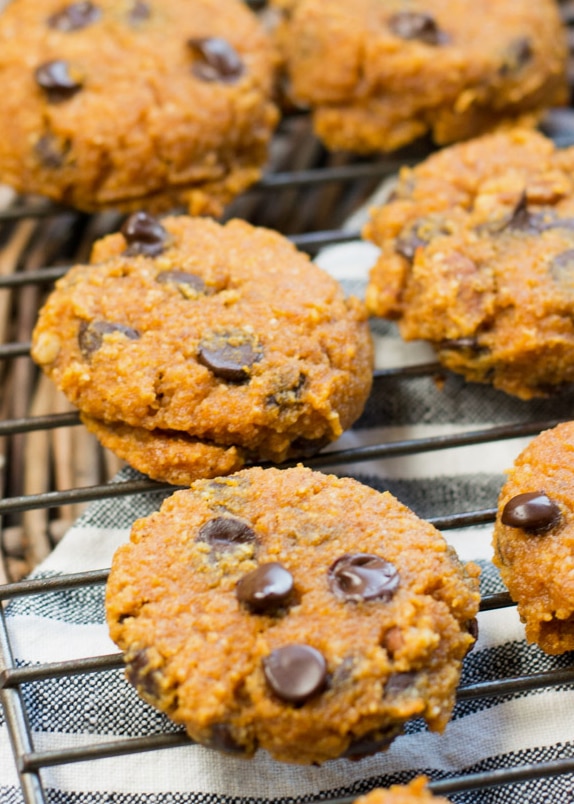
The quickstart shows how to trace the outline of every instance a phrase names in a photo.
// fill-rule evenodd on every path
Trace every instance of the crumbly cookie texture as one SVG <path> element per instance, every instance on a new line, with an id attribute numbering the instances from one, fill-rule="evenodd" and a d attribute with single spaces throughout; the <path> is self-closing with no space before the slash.
<path id="1" fill-rule="evenodd" d="M 397 320 L 401 334 L 406 340 L 425 339 L 432 343 L 442 364 L 472 381 L 492 383 L 495 387 L 524 399 L 552 394 L 574 379 L 574 147 L 558 151 L 549 139 L 535 132 L 520 129 L 486 136 L 442 150 L 416 167 L 403 170 L 389 203 L 374 210 L 363 234 L 381 248 L 380 256 L 371 273 L 365 301 L 371 313 Z"/>
<path id="2" fill-rule="evenodd" d="M 41 311 L 32 338 L 32 357 L 80 410 L 86 425 L 113 451 L 155 479 L 181 484 L 199 477 L 226 474 L 253 460 L 279 461 L 316 452 L 347 429 L 361 414 L 372 384 L 373 348 L 365 307 L 356 297 L 345 298 L 340 285 L 281 235 L 236 219 L 222 226 L 211 219 L 174 216 L 159 220 L 141 212 L 128 217 L 120 233 L 108 236 L 94 245 L 91 264 L 76 266 L 59 282 Z"/>
<path id="3" fill-rule="evenodd" d="M 125 653 L 128 678 L 144 699 L 184 726 L 196 742 L 247 758 L 260 747 L 282 762 L 317 764 L 342 756 L 354 759 L 385 749 L 411 717 L 424 717 L 432 731 L 443 731 L 450 717 L 463 658 L 474 642 L 479 595 L 477 565 L 463 566 L 440 533 L 387 493 L 382 494 L 349 478 L 336 478 L 300 466 L 289 470 L 249 468 L 227 477 L 198 481 L 167 499 L 159 511 L 133 524 L 130 541 L 116 552 L 106 592 L 106 611 L 111 637 Z"/>
<path id="4" fill-rule="evenodd" d="M 255 15 L 239 0 L 123 0 L 66 3 L 61 0 L 21 0 L 8 4 L 0 17 L 0 81 L 11 89 L 0 96 L 3 133 L 0 143 L 0 180 L 25 193 L 36 193 L 90 212 L 105 209 L 163 211 L 185 205 L 192 212 L 220 213 L 222 206 L 257 179 L 267 156 L 268 143 L 278 118 L 271 97 L 277 60 L 274 49 Z"/>
<path id="5" fill-rule="evenodd" d="M 419 776 L 412 780 L 407 785 L 392 785 L 389 789 L 378 788 L 363 796 L 357 799 L 354 804 L 449 804 L 449 800 L 443 797 L 433 796 L 427 787 L 427 778 L 423 776 Z"/>
<path id="6" fill-rule="evenodd" d="M 565 422 L 538 435 L 517 458 L 500 495 L 494 534 L 494 560 L 524 622 L 527 641 L 538 644 L 548 654 L 560 654 L 574 649 L 574 560 L 572 551 L 574 498 L 574 422 Z"/>
<path id="7" fill-rule="evenodd" d="M 274 0 L 285 17 L 277 30 L 277 40 L 284 59 L 294 98 L 312 109 L 316 133 L 331 148 L 360 152 L 391 151 L 429 133 L 439 145 L 471 137 L 510 122 L 534 123 L 543 109 L 566 102 L 566 39 L 557 4 L 554 0 L 518 4 L 513 0 L 484 0 L 473 4 L 463 0 L 382 0 Z"/>

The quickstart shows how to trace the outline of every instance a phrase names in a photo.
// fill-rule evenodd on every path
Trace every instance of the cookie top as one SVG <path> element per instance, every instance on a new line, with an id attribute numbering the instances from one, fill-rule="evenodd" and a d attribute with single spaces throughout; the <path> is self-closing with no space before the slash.
<path id="1" fill-rule="evenodd" d="M 344 755 L 355 759 L 386 747 L 410 717 L 423 716 L 432 730 L 442 730 L 450 717 L 462 659 L 473 643 L 473 620 L 478 609 L 477 566 L 463 567 L 437 530 L 421 520 L 388 493 L 380 493 L 349 478 L 338 478 L 300 467 L 288 470 L 251 468 L 225 478 L 199 481 L 165 501 L 160 511 L 134 523 L 130 543 L 120 547 L 115 555 L 106 593 L 106 611 L 112 639 L 126 652 L 127 676 L 145 699 L 185 726 L 192 739 L 220 750 L 248 756 L 261 747 L 279 760 L 296 763 L 319 763 Z"/>
<path id="2" fill-rule="evenodd" d="M 470 381 L 491 382 L 494 386 L 522 398 L 545 396 L 574 380 L 574 178 L 574 148 L 558 152 L 549 140 L 534 132 L 516 131 L 485 137 L 446 149 L 413 169 L 404 170 L 390 202 L 374 212 L 364 234 L 381 247 L 381 255 L 370 276 L 366 301 L 372 313 L 398 319 L 400 331 L 405 339 L 426 339 L 435 346 L 440 361 L 452 370 L 462 372 Z"/>
<path id="3" fill-rule="evenodd" d="M 442 797 L 433 796 L 426 786 L 428 781 L 426 777 L 420 776 L 412 780 L 407 785 L 392 785 L 389 789 L 378 788 L 363 796 L 357 799 L 354 804 L 449 804 L 449 800 Z"/>
<path id="4" fill-rule="evenodd" d="M 527 641 L 536 643 L 548 654 L 560 654 L 574 649 L 574 561 L 572 551 L 574 532 L 574 422 L 565 422 L 538 435 L 517 458 L 499 497 L 498 510 L 494 533 L 494 560 L 525 624 Z"/>
<path id="5" fill-rule="evenodd" d="M 535 118 L 542 108 L 567 102 L 566 75 L 567 41 L 556 0 L 517 4 L 514 0 L 485 0 L 471 5 L 465 0 L 416 0 L 405 5 L 403 0 L 275 0 L 285 15 L 276 35 L 285 60 L 294 98 L 313 109 L 316 132 L 329 147 L 364 152 L 395 149 L 429 132 L 437 143 L 442 144 L 477 135 L 509 120 Z"/>
<path id="6" fill-rule="evenodd" d="M 363 303 L 352 297 L 346 299 L 339 284 L 280 234 L 234 219 L 223 226 L 209 219 L 175 216 L 161 220 L 138 214 L 129 217 L 121 233 L 108 236 L 94 245 L 91 265 L 76 266 L 59 282 L 41 311 L 33 335 L 32 356 L 85 416 L 111 428 L 133 428 L 164 438 L 195 439 L 219 449 L 240 447 L 244 458 L 278 460 L 315 451 L 340 435 L 361 413 L 372 383 L 373 346 Z"/>
<path id="7" fill-rule="evenodd" d="M 37 193 L 90 212 L 101 208 L 167 210 L 179 204 L 196 211 L 220 212 L 221 206 L 257 178 L 267 155 L 267 144 L 278 117 L 270 98 L 276 61 L 274 51 L 256 16 L 239 0 L 229 0 L 223 5 L 215 0 L 101 0 L 66 4 L 65 0 L 21 0 L 9 4 L 0 16 L 0 80 L 9 89 L 0 99 L 4 130 L 0 148 L 0 179 L 20 191 Z"/>

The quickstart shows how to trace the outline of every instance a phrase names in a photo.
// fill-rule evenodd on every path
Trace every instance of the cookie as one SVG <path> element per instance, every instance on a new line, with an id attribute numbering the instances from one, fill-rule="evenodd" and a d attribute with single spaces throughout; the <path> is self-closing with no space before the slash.
<path id="1" fill-rule="evenodd" d="M 251 756 L 260 747 L 282 762 L 319 763 L 341 756 L 355 759 L 386 748 L 411 717 L 423 717 L 433 731 L 443 731 L 451 714 L 463 656 L 471 648 L 479 599 L 476 564 L 463 567 L 440 533 L 387 493 L 380 493 L 351 479 L 325 475 L 300 466 L 289 470 L 250 468 L 224 478 L 198 480 L 188 489 L 173 493 L 156 513 L 133 524 L 130 541 L 116 551 L 106 592 L 106 611 L 111 637 L 125 653 L 127 677 L 143 698 L 183 726 L 196 742 L 240 756 Z"/>
<path id="2" fill-rule="evenodd" d="M 362 153 L 394 150 L 429 133 L 438 145 L 471 137 L 511 121 L 534 122 L 546 107 L 567 103 L 566 74 L 567 41 L 555 0 L 532 3 L 509 0 L 486 0 L 472 5 L 465 0 L 419 0 L 405 4 L 404 0 L 275 0 L 284 17 L 277 30 L 277 40 L 283 55 L 291 93 L 298 103 L 311 107 L 316 133 L 329 148 L 350 150 Z"/>
<path id="3" fill-rule="evenodd" d="M 574 649 L 574 596 L 572 543 L 574 536 L 574 422 L 565 422 L 538 435 L 517 458 L 499 497 L 497 517 L 494 532 L 494 561 L 525 625 L 526 637 L 530 643 L 537 643 L 547 654 L 560 654 Z"/>
<path id="4" fill-rule="evenodd" d="M 239 0 L 230 0 L 223 5 L 216 0 L 102 0 L 66 4 L 65 0 L 21 0 L 9 4 L 0 17 L 0 80 L 9 90 L 0 97 L 0 114 L 4 122 L 0 148 L 0 180 L 19 191 L 44 195 L 58 202 L 92 212 L 102 209 L 166 211 L 180 204 L 195 212 L 220 213 L 222 206 L 259 177 L 278 113 L 271 99 L 276 61 L 275 50 L 255 15 Z"/>
<path id="5" fill-rule="evenodd" d="M 449 804 L 449 800 L 442 797 L 433 796 L 428 789 L 426 785 L 428 780 L 423 776 L 419 776 L 412 780 L 407 785 L 392 785 L 389 789 L 378 788 L 363 796 L 355 800 L 354 804 Z"/>
<path id="6" fill-rule="evenodd" d="M 361 413 L 372 385 L 373 347 L 364 304 L 352 296 L 346 299 L 339 284 L 280 234 L 235 219 L 222 226 L 211 219 L 174 216 L 160 220 L 140 212 L 128 217 L 121 231 L 95 243 L 90 265 L 75 266 L 60 280 L 41 311 L 32 338 L 32 356 L 79 410 L 86 425 L 111 449 L 136 468 L 156 479 L 185 485 L 195 478 L 225 474 L 253 461 L 278 461 L 313 454 L 348 428 Z"/>
<path id="7" fill-rule="evenodd" d="M 401 335 L 407 340 L 424 339 L 433 344 L 441 364 L 473 381 L 491 383 L 497 388 L 523 399 L 548 396 L 574 380 L 574 147 L 558 151 L 548 139 L 535 132 L 516 130 L 484 137 L 443 150 L 413 169 L 404 169 L 389 203 L 375 211 L 363 234 L 381 248 L 381 254 L 370 275 L 366 299 L 371 313 L 397 320 Z"/>

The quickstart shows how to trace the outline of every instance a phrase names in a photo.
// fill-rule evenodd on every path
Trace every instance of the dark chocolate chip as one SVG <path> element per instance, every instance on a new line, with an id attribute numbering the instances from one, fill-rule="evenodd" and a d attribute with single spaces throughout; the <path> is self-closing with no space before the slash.
<path id="1" fill-rule="evenodd" d="M 151 257 L 159 255 L 163 251 L 168 235 L 161 223 L 154 217 L 143 211 L 139 211 L 129 216 L 122 225 L 121 232 L 129 246 L 124 253 L 128 255 L 142 255 Z"/>
<path id="2" fill-rule="evenodd" d="M 477 353 L 483 350 L 479 343 L 475 338 L 469 337 L 462 337 L 464 338 L 450 339 L 446 339 L 440 342 L 439 347 L 442 350 L 467 351 L 471 351 Z"/>
<path id="3" fill-rule="evenodd" d="M 570 249 L 560 253 L 553 258 L 550 263 L 549 269 L 552 279 L 560 285 L 562 289 L 568 292 L 574 292 L 574 249 Z"/>
<path id="4" fill-rule="evenodd" d="M 151 14 L 151 10 L 148 4 L 142 0 L 136 0 L 128 14 L 129 21 L 133 24 L 136 24 L 144 21 L 150 18 Z"/>
<path id="5" fill-rule="evenodd" d="M 548 220 L 543 214 L 530 212 L 528 209 L 526 193 L 523 193 L 521 197 L 507 222 L 502 229 L 508 229 L 512 231 L 518 231 L 530 234 L 538 234 L 548 228 Z"/>
<path id="6" fill-rule="evenodd" d="M 75 31 L 87 27 L 99 19 L 101 15 L 101 10 L 90 1 L 73 3 L 65 7 L 48 18 L 48 25 L 52 28 L 64 32 Z"/>
<path id="7" fill-rule="evenodd" d="M 531 40 L 528 37 L 520 36 L 510 42 L 504 56 L 503 62 L 499 71 L 501 75 L 506 75 L 514 73 L 521 69 L 533 59 L 534 52 Z"/>
<path id="8" fill-rule="evenodd" d="M 257 536 L 251 527 L 244 522 L 233 517 L 216 517 L 205 523 L 199 530 L 197 537 L 198 541 L 205 541 L 217 550 L 222 551 L 227 550 L 231 550 L 238 545 L 253 543 L 257 542 Z"/>
<path id="9" fill-rule="evenodd" d="M 202 338 L 198 346 L 197 360 L 207 368 L 217 377 L 230 382 L 243 382 L 250 377 L 252 366 L 263 358 L 263 350 L 257 338 L 253 334 L 241 329 L 235 329 L 217 333 L 213 332 Z"/>
<path id="10" fill-rule="evenodd" d="M 272 651 L 263 661 L 263 670 L 267 682 L 275 694 L 284 701 L 297 704 L 301 704 L 323 690 L 327 681 L 327 669 L 325 659 L 319 651 L 309 645 L 301 644 L 290 644 Z"/>
<path id="11" fill-rule="evenodd" d="M 520 528 L 534 533 L 547 531 L 558 523 L 561 517 L 560 507 L 543 492 L 538 491 L 516 495 L 507 502 L 501 514 L 501 520 L 503 524 L 511 527 Z"/>
<path id="12" fill-rule="evenodd" d="M 70 69 L 68 61 L 56 59 L 42 64 L 35 71 L 35 77 L 38 84 L 45 92 L 50 102 L 57 102 L 64 101 L 70 98 L 82 88 L 82 81 L 73 75 Z"/>
<path id="13" fill-rule="evenodd" d="M 245 755 L 245 748 L 237 742 L 232 733 L 229 725 L 224 723 L 213 724 L 211 731 L 211 736 L 208 745 L 224 753 L 236 755 Z"/>
<path id="14" fill-rule="evenodd" d="M 390 600 L 399 585 L 399 575 L 394 565 L 380 557 L 372 554 L 355 553 L 343 555 L 332 564 L 328 571 L 328 578 L 329 586 L 334 595 L 340 599 L 348 601 L 361 601 L 378 600 L 386 602 Z"/>
<path id="15" fill-rule="evenodd" d="M 445 43 L 448 38 L 445 33 L 440 30 L 435 19 L 429 14 L 424 12 L 406 11 L 402 11 L 392 15 L 388 21 L 388 26 L 391 32 L 396 36 L 405 40 L 417 40 L 429 45 L 439 45 Z"/>
<path id="16" fill-rule="evenodd" d="M 206 294 L 206 286 L 204 280 L 199 276 L 180 270 L 170 270 L 159 273 L 156 277 L 156 281 L 161 284 L 170 284 L 176 286 L 185 298 L 194 298 L 198 296 Z"/>
<path id="17" fill-rule="evenodd" d="M 273 612 L 287 603 L 292 595 L 294 583 L 292 574 L 278 562 L 271 562 L 260 566 L 240 579 L 236 587 L 236 594 L 239 601 L 244 604 L 252 611 L 256 613 L 264 613 Z"/>
<path id="18" fill-rule="evenodd" d="M 371 756 L 389 747 L 396 737 L 403 733 L 403 724 L 398 724 L 385 729 L 369 733 L 353 740 L 345 751 L 342 756 L 351 760 L 359 760 L 365 757 Z"/>
<path id="19" fill-rule="evenodd" d="M 466 623 L 466 630 L 474 640 L 469 646 L 466 652 L 468 654 L 473 649 L 478 638 L 479 633 L 478 618 L 474 617 Z"/>
<path id="20" fill-rule="evenodd" d="M 392 674 L 387 681 L 385 685 L 384 692 L 385 696 L 390 697 L 397 696 L 414 689 L 417 673 L 412 671 L 402 672 Z"/>
<path id="21" fill-rule="evenodd" d="M 134 340 L 139 339 L 140 336 L 137 330 L 123 324 L 100 320 L 89 322 L 82 322 L 79 327 L 78 338 L 79 347 L 82 354 L 85 359 L 89 360 L 93 354 L 101 348 L 105 335 L 110 333 L 119 332 L 129 339 Z"/>
<path id="22" fill-rule="evenodd" d="M 155 670 L 150 670 L 147 650 L 143 649 L 138 651 L 126 660 L 126 676 L 129 682 L 137 689 L 151 697 L 156 697 L 158 690 L 158 685 L 154 674 Z"/>
<path id="23" fill-rule="evenodd" d="M 327 435 L 322 437 L 314 439 L 310 439 L 302 437 L 293 440 L 289 453 L 292 456 L 304 457 L 309 458 L 316 454 L 324 447 L 331 442 L 332 439 Z"/>
<path id="24" fill-rule="evenodd" d="M 232 83 L 238 80 L 244 72 L 243 62 L 236 50 L 227 40 L 217 37 L 211 38 L 196 38 L 188 40 L 188 45 L 191 49 L 195 57 L 192 69 L 193 74 L 202 81 Z"/>
<path id="25" fill-rule="evenodd" d="M 395 239 L 394 248 L 396 252 L 412 262 L 414 258 L 417 248 L 426 246 L 429 242 L 418 235 L 417 227 L 412 227 L 402 233 Z"/>
<path id="26" fill-rule="evenodd" d="M 41 162 L 45 167 L 54 169 L 62 167 L 64 163 L 66 154 L 70 146 L 69 142 L 65 143 L 61 143 L 56 137 L 50 134 L 46 134 L 39 138 L 34 147 L 35 152 Z"/>
<path id="27" fill-rule="evenodd" d="M 281 387 L 266 398 L 266 404 L 270 406 L 287 407 L 297 404 L 300 400 L 302 395 L 302 391 L 307 379 L 304 373 L 300 373 L 297 381 L 289 386 Z"/>

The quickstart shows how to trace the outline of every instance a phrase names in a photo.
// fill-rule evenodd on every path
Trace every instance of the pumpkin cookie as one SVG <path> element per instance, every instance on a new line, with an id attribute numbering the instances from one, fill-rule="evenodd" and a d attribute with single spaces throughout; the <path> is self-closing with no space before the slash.
<path id="1" fill-rule="evenodd" d="M 387 493 L 382 494 L 351 479 L 325 475 L 300 466 L 289 470 L 250 468 L 224 478 L 197 481 L 187 490 L 175 492 L 155 514 L 134 523 L 130 541 L 115 553 L 106 593 L 106 608 L 111 637 L 125 652 L 128 678 L 144 699 L 184 726 L 195 741 L 240 756 L 251 756 L 260 747 L 282 762 L 319 763 L 342 756 L 355 759 L 386 748 L 411 717 L 423 717 L 433 731 L 443 731 L 450 717 L 463 658 L 474 642 L 474 626 L 479 600 L 476 564 L 463 567 L 440 533 Z"/>
<path id="2" fill-rule="evenodd" d="M 427 779 L 423 776 L 419 776 L 406 785 L 392 785 L 389 789 L 378 788 L 363 796 L 357 799 L 353 804 L 449 804 L 449 800 L 442 797 L 433 796 L 427 788 Z"/>
<path id="3" fill-rule="evenodd" d="M 154 478 L 180 484 L 201 477 L 228 473 L 253 460 L 279 461 L 316 452 L 347 429 L 361 413 L 372 384 L 373 348 L 364 305 L 353 297 L 346 299 L 338 283 L 281 235 L 236 219 L 223 226 L 209 219 L 174 216 L 160 220 L 138 212 L 128 218 L 121 232 L 107 237 L 95 244 L 91 265 L 75 266 L 58 284 L 41 311 L 33 336 L 32 356 L 79 410 L 87 426 L 109 447 L 134 466 Z"/>
<path id="4" fill-rule="evenodd" d="M 572 548 L 574 533 L 574 422 L 566 422 L 537 436 L 518 457 L 500 494 L 494 537 L 494 560 L 525 624 L 527 641 L 538 644 L 547 654 L 560 654 L 574 649 L 574 562 Z"/>
<path id="5" fill-rule="evenodd" d="M 316 134 L 331 148 L 360 152 L 391 151 L 429 133 L 439 145 L 470 137 L 510 121 L 535 122 L 543 109 L 566 102 L 566 38 L 556 1 L 548 0 L 533 3 L 510 0 L 481 0 L 480 4 L 459 0 L 339 0 L 275 0 L 283 15 L 283 23 L 278 26 L 277 38 L 284 57 L 294 99 L 312 108 Z"/>
<path id="6" fill-rule="evenodd" d="M 381 247 L 381 255 L 371 273 L 366 301 L 371 313 L 397 319 L 401 335 L 407 340 L 426 339 L 435 347 L 439 359 L 447 368 L 463 374 L 468 380 L 487 383 L 524 399 L 551 394 L 574 380 L 574 147 L 560 151 L 542 135 L 522 129 L 481 138 L 443 150 L 413 169 L 404 169 L 389 203 L 375 211 L 363 234 Z"/>
<path id="7" fill-rule="evenodd" d="M 0 179 L 19 191 L 40 194 L 87 211 L 105 209 L 163 211 L 182 204 L 194 212 L 220 212 L 222 205 L 258 178 L 278 115 L 270 98 L 276 61 L 273 49 L 256 16 L 239 0 L 230 0 L 223 5 L 217 0 L 106 0 L 67 3 L 60 0 L 21 0 L 8 4 L 0 17 L 0 80 L 8 89 L 0 99 L 0 114 L 4 122 L 0 148 Z"/>

